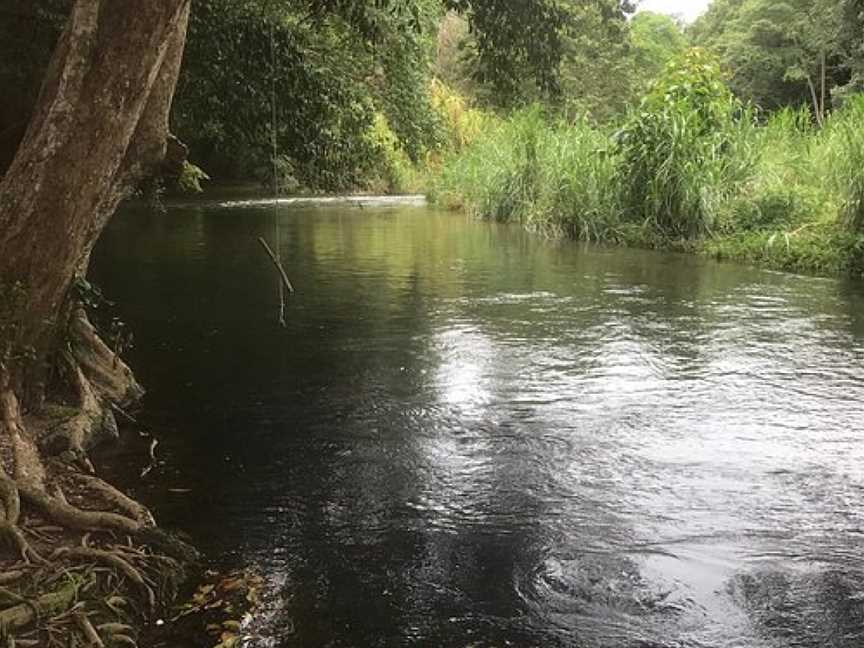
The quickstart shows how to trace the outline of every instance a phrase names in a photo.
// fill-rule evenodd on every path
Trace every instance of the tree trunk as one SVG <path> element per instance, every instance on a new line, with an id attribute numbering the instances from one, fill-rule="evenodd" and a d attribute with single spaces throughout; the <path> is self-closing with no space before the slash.
<path id="1" fill-rule="evenodd" d="M 820 74 L 820 122 L 824 125 L 826 114 L 826 99 L 827 81 L 826 77 L 827 73 L 826 56 L 826 52 L 822 49 L 820 60 L 821 67 Z"/>
<path id="2" fill-rule="evenodd" d="M 114 209 L 140 178 L 156 169 L 163 159 L 167 138 L 168 114 L 181 59 L 190 0 L 151 0 L 143 4 L 120 0 L 77 0 L 48 70 L 29 128 L 10 168 L 0 184 L 0 281 L 8 287 L 16 282 L 27 296 L 12 315 L 16 323 L 15 348 L 35 350 L 38 362 L 44 363 L 62 326 L 63 304 L 75 276 L 84 272 L 91 249 Z"/>
<path id="3" fill-rule="evenodd" d="M 820 129 L 823 125 L 822 113 L 820 109 L 819 99 L 812 79 L 808 74 L 807 79 L 808 87 L 810 91 L 812 103 L 813 104 L 814 116 Z"/>
<path id="4" fill-rule="evenodd" d="M 72 296 L 74 280 L 85 275 L 91 250 L 117 206 L 143 178 L 156 172 L 164 159 L 168 135 L 168 118 L 185 42 L 190 0 L 76 0 L 49 67 L 28 130 L 0 187 L 0 538 L 10 540 L 26 561 L 40 559 L 19 529 L 22 502 L 64 527 L 82 529 L 108 529 L 133 534 L 153 524 L 148 512 L 96 477 L 75 484 L 76 498 L 86 489 L 105 505 L 106 511 L 84 510 L 68 502 L 63 492 L 84 471 L 92 470 L 85 453 L 88 437 L 94 428 L 114 425 L 111 408 L 138 394 L 130 371 L 101 340 Z M 77 413 L 47 431 L 38 413 L 50 364 L 61 368 L 76 399 Z M 64 466 L 44 461 L 52 446 L 68 460 Z"/>

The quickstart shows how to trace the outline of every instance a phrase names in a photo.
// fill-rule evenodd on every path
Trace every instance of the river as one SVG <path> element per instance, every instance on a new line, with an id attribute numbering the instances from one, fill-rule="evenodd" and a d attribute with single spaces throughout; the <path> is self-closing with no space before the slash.
<path id="1" fill-rule="evenodd" d="M 264 614 L 248 629 L 250 647 L 368 647 L 781 648 L 864 647 L 864 286 L 774 273 L 687 256 L 544 241 L 516 228 L 475 222 L 463 216 L 399 201 L 227 202 L 213 200 L 171 205 L 164 215 L 128 209 L 114 220 L 94 254 L 94 278 L 136 336 L 129 360 L 148 389 L 140 422 L 159 439 L 157 469 L 138 479 L 146 460 L 138 442 L 120 445 L 106 469 L 224 565 L 257 566 L 267 579 Z M 256 238 L 277 242 L 297 294 L 288 299 L 286 328 L 277 325 L 277 276 Z"/>

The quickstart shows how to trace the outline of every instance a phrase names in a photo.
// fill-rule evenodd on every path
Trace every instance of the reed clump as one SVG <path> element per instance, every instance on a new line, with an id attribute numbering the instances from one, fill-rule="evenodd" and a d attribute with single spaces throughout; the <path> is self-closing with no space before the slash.
<path id="1" fill-rule="evenodd" d="M 509 119 L 490 127 L 466 150 L 447 159 L 432 188 L 433 199 L 450 207 L 462 207 L 473 214 L 501 222 L 517 221 L 532 230 L 551 235 L 565 236 L 593 242 L 612 242 L 618 239 L 621 220 L 617 207 L 614 177 L 616 166 L 616 155 L 611 145 L 610 134 L 585 122 L 567 123 L 547 117 L 542 108 L 535 106 L 518 112 Z"/>

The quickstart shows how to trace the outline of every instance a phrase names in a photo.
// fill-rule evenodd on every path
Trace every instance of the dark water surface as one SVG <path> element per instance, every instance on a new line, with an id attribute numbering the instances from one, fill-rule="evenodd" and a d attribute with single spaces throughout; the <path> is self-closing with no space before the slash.
<path id="1" fill-rule="evenodd" d="M 261 566 L 269 585 L 267 615 L 248 628 L 253 647 L 384 646 L 501 647 L 507 646 L 773 648 L 864 647 L 864 295 L 857 285 L 771 273 L 678 256 L 557 244 L 426 208 L 345 203 L 270 206 L 212 203 L 172 207 L 164 216 L 128 212 L 116 219 L 96 252 L 94 277 L 138 336 L 131 360 L 150 392 L 141 417 L 160 440 L 161 465 L 140 481 L 141 449 L 125 450 L 122 480 L 159 511 L 164 522 L 186 528 L 201 546 L 228 564 Z M 277 279 L 256 238 L 270 239 L 278 216 L 285 267 L 296 286 L 284 331 L 275 324 Z"/>

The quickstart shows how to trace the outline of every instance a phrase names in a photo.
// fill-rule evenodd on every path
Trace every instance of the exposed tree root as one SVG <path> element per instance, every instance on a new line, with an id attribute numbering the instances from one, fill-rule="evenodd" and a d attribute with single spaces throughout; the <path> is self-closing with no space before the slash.
<path id="1" fill-rule="evenodd" d="M 20 513 L 20 498 L 17 488 L 14 483 L 5 473 L 2 467 L 0 467 L 0 502 L 2 500 L 4 519 L 11 524 L 17 523 Z"/>
<path id="2" fill-rule="evenodd" d="M 75 507 L 63 501 L 57 497 L 52 497 L 42 490 L 21 487 L 22 497 L 50 519 L 69 529 L 74 529 L 83 531 L 110 530 L 132 534 L 136 534 L 141 528 L 141 524 L 129 517 L 121 514 L 110 512 L 84 510 Z"/>
<path id="3" fill-rule="evenodd" d="M 123 493 L 103 480 L 95 476 L 72 472 L 71 477 L 83 484 L 93 493 L 101 496 L 104 502 L 119 509 L 138 523 L 139 529 L 150 526 L 155 526 L 156 522 L 151 512 L 144 506 Z"/>
<path id="4" fill-rule="evenodd" d="M 106 410 L 102 405 L 89 381 L 71 353 L 62 354 L 72 382 L 77 392 L 79 403 L 75 414 L 63 422 L 50 438 L 58 450 L 62 449 L 70 463 L 76 463 L 80 468 L 89 473 L 95 472 L 86 450 L 86 446 L 102 427 Z"/>
<path id="5" fill-rule="evenodd" d="M 27 571 L 23 570 L 8 570 L 0 574 L 0 586 L 8 585 L 20 580 L 25 577 Z"/>
<path id="6" fill-rule="evenodd" d="M 120 358 L 118 354 L 110 349 L 98 335 L 83 309 L 77 309 L 73 316 L 70 329 L 72 353 L 87 378 L 97 391 L 108 400 L 122 407 L 138 400 L 143 396 L 144 390 L 135 379 L 131 370 Z"/>
<path id="7" fill-rule="evenodd" d="M 78 610 L 75 615 L 75 619 L 76 623 L 89 643 L 89 645 L 95 648 L 105 648 L 105 644 L 101 637 L 93 626 L 89 618 L 83 610 Z"/>
<path id="8" fill-rule="evenodd" d="M 44 563 L 45 559 L 34 549 L 24 536 L 20 528 L 16 525 L 3 522 L 0 526 L 0 537 L 7 539 L 17 551 L 23 561 L 28 564 L 32 562 Z"/>
<path id="9" fill-rule="evenodd" d="M 184 564 L 197 555 L 186 545 L 157 528 L 149 509 L 95 475 L 87 451 L 107 434 L 117 430 L 112 408 L 124 406 L 143 392 L 121 360 L 101 341 L 81 309 L 73 316 L 70 348 L 57 355 L 67 387 L 59 391 L 65 399 L 24 418 L 9 371 L 0 361 L 0 632 L 25 631 L 18 645 L 54 645 L 56 637 L 74 634 L 91 646 L 136 645 L 129 621 L 146 610 L 152 612 L 176 592 L 176 582 Z M 138 604 L 118 605 L 128 601 L 142 601 L 147 607 Z M 24 629 L 36 625 L 29 636 Z"/>
<path id="10" fill-rule="evenodd" d="M 18 526 L 21 511 L 20 494 L 16 483 L 7 473 L 4 467 L 5 462 L 0 456 L 0 502 L 2 506 L 0 510 L 0 537 L 10 543 L 24 561 L 28 563 L 32 560 L 41 562 L 42 558 L 29 544 Z M 9 389 L 9 380 L 4 369 L 0 368 L 0 419 L 3 428 L 9 436 L 13 449 L 23 433 L 17 400 Z"/>

